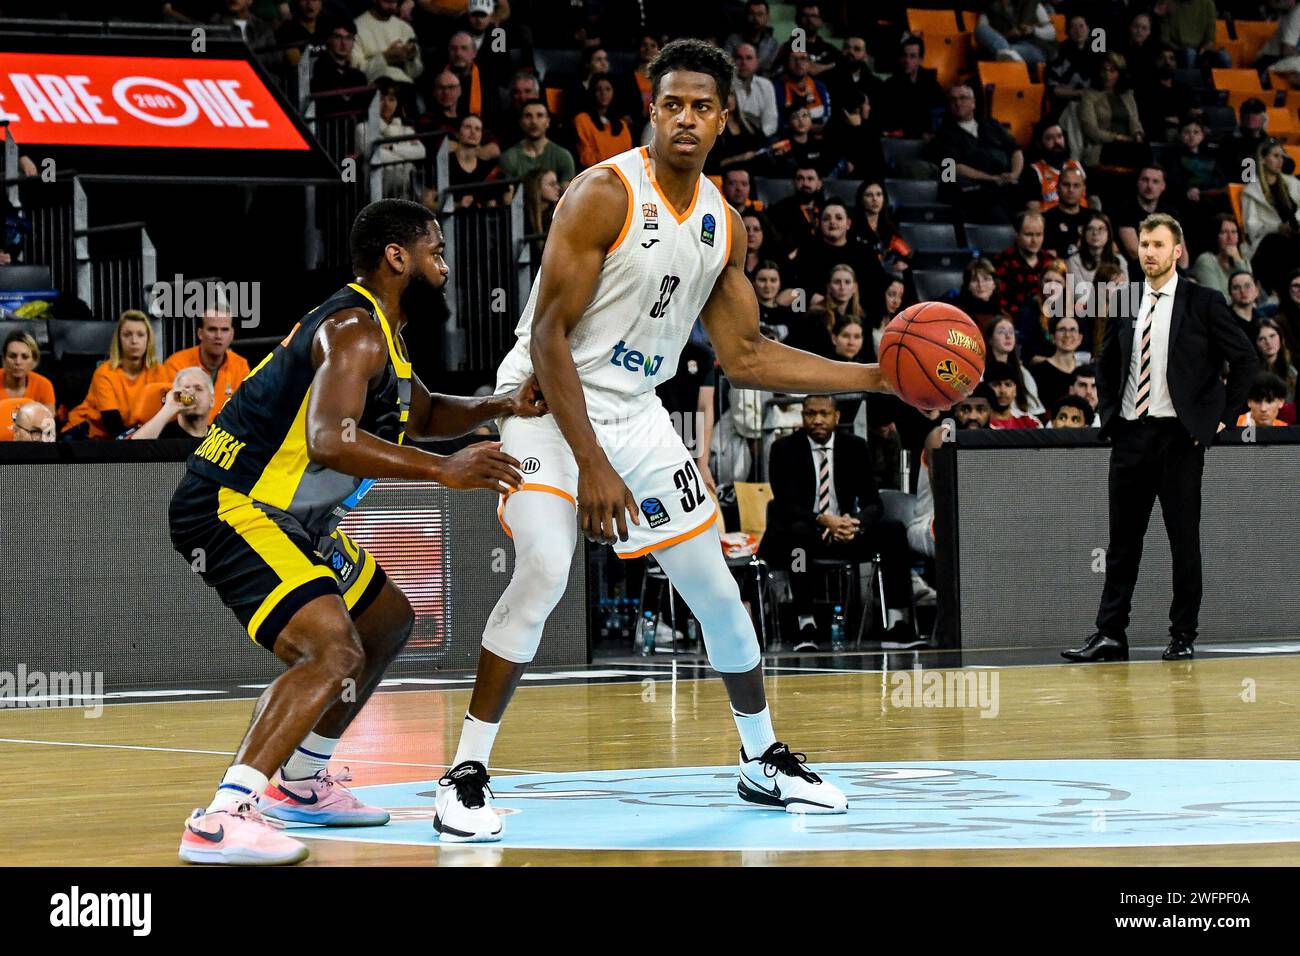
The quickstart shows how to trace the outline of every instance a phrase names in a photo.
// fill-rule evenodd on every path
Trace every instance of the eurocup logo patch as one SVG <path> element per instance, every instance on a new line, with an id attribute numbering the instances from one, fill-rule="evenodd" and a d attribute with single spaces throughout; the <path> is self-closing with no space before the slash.
<path id="1" fill-rule="evenodd" d="M 669 521 L 670 517 L 659 499 L 651 497 L 643 500 L 640 505 L 641 512 L 648 518 L 649 527 L 656 528 Z"/>
<path id="2" fill-rule="evenodd" d="M 705 245 L 714 246 L 715 227 L 716 223 L 715 218 L 712 214 L 705 214 L 702 220 L 701 240 Z"/>

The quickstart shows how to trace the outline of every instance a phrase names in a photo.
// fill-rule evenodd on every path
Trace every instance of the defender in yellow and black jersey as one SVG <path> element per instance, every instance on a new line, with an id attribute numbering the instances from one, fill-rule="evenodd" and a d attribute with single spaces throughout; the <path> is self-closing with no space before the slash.
<path id="1" fill-rule="evenodd" d="M 442 233 L 431 213 L 416 203 L 387 199 L 363 208 L 353 227 L 350 246 L 358 277 L 309 313 L 251 373 L 214 422 L 173 497 L 169 514 L 173 546 L 236 615 L 254 640 L 284 660 L 289 668 L 265 692 L 235 761 L 206 811 L 199 810 L 187 821 L 179 856 L 192 863 L 294 863 L 308 855 L 305 846 L 269 826 L 262 816 L 321 825 L 375 825 L 387 822 L 387 812 L 361 804 L 326 768 L 334 747 L 408 637 L 414 620 L 410 604 L 370 555 L 339 530 L 338 523 L 380 477 L 438 481 L 450 487 L 512 490 L 520 484 L 519 463 L 500 451 L 499 443 L 479 443 L 445 458 L 409 446 L 406 438 L 454 438 L 493 418 L 541 415 L 546 409 L 533 379 L 511 394 L 474 399 L 430 394 L 413 371 L 400 335 L 417 303 L 445 285 Z"/>

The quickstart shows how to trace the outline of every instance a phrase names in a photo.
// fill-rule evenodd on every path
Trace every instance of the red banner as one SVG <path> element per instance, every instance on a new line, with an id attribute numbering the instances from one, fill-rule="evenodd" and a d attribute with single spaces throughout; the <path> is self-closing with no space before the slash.
<path id="1" fill-rule="evenodd" d="M 0 119 L 8 119 L 15 140 L 21 144 L 271 150 L 306 150 L 310 147 L 249 63 L 241 60 L 188 58 L 176 59 L 112 56 L 6 53 L 0 54 Z"/>

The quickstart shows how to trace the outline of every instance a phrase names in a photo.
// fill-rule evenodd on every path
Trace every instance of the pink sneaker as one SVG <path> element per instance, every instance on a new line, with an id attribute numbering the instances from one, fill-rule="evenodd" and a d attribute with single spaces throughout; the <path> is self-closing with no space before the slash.
<path id="1" fill-rule="evenodd" d="M 281 833 L 283 824 L 267 819 L 250 803 L 245 803 L 230 811 L 216 811 L 209 813 L 197 808 L 187 821 L 179 852 L 181 861 L 198 864 L 259 865 L 293 864 L 306 860 L 310 853 L 306 845 Z"/>
<path id="2" fill-rule="evenodd" d="M 267 816 L 280 821 L 313 824 L 323 826 L 377 826 L 386 824 L 391 817 L 387 810 L 362 803 L 343 783 L 352 780 L 349 768 L 345 767 L 341 774 L 331 774 L 327 771 L 319 771 L 314 778 L 285 782 L 278 773 L 259 802 L 259 809 Z"/>

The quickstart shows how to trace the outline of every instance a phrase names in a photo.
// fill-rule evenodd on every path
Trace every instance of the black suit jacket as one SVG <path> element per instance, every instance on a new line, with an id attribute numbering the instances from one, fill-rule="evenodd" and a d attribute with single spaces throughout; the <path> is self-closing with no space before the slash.
<path id="1" fill-rule="evenodd" d="M 774 442 L 770 450 L 769 477 L 773 497 L 768 506 L 768 534 L 816 534 L 821 530 L 816 521 L 816 505 L 817 485 L 812 452 L 807 432 L 802 429 Z M 833 479 L 839 514 L 855 514 L 865 527 L 883 514 L 883 504 L 873 480 L 867 442 L 859 437 L 838 432 L 835 436 L 831 455 Z"/>
<path id="2" fill-rule="evenodd" d="M 1170 326 L 1167 383 L 1177 417 L 1191 435 L 1206 446 L 1212 444 L 1220 423 L 1233 427 L 1258 367 L 1255 351 L 1221 293 L 1180 277 L 1176 290 Z M 1109 437 L 1120 414 L 1122 399 L 1131 366 L 1136 318 L 1122 317 L 1108 320 L 1096 369 L 1102 439 Z M 1229 367 L 1226 388 L 1221 376 L 1225 361 Z"/>

